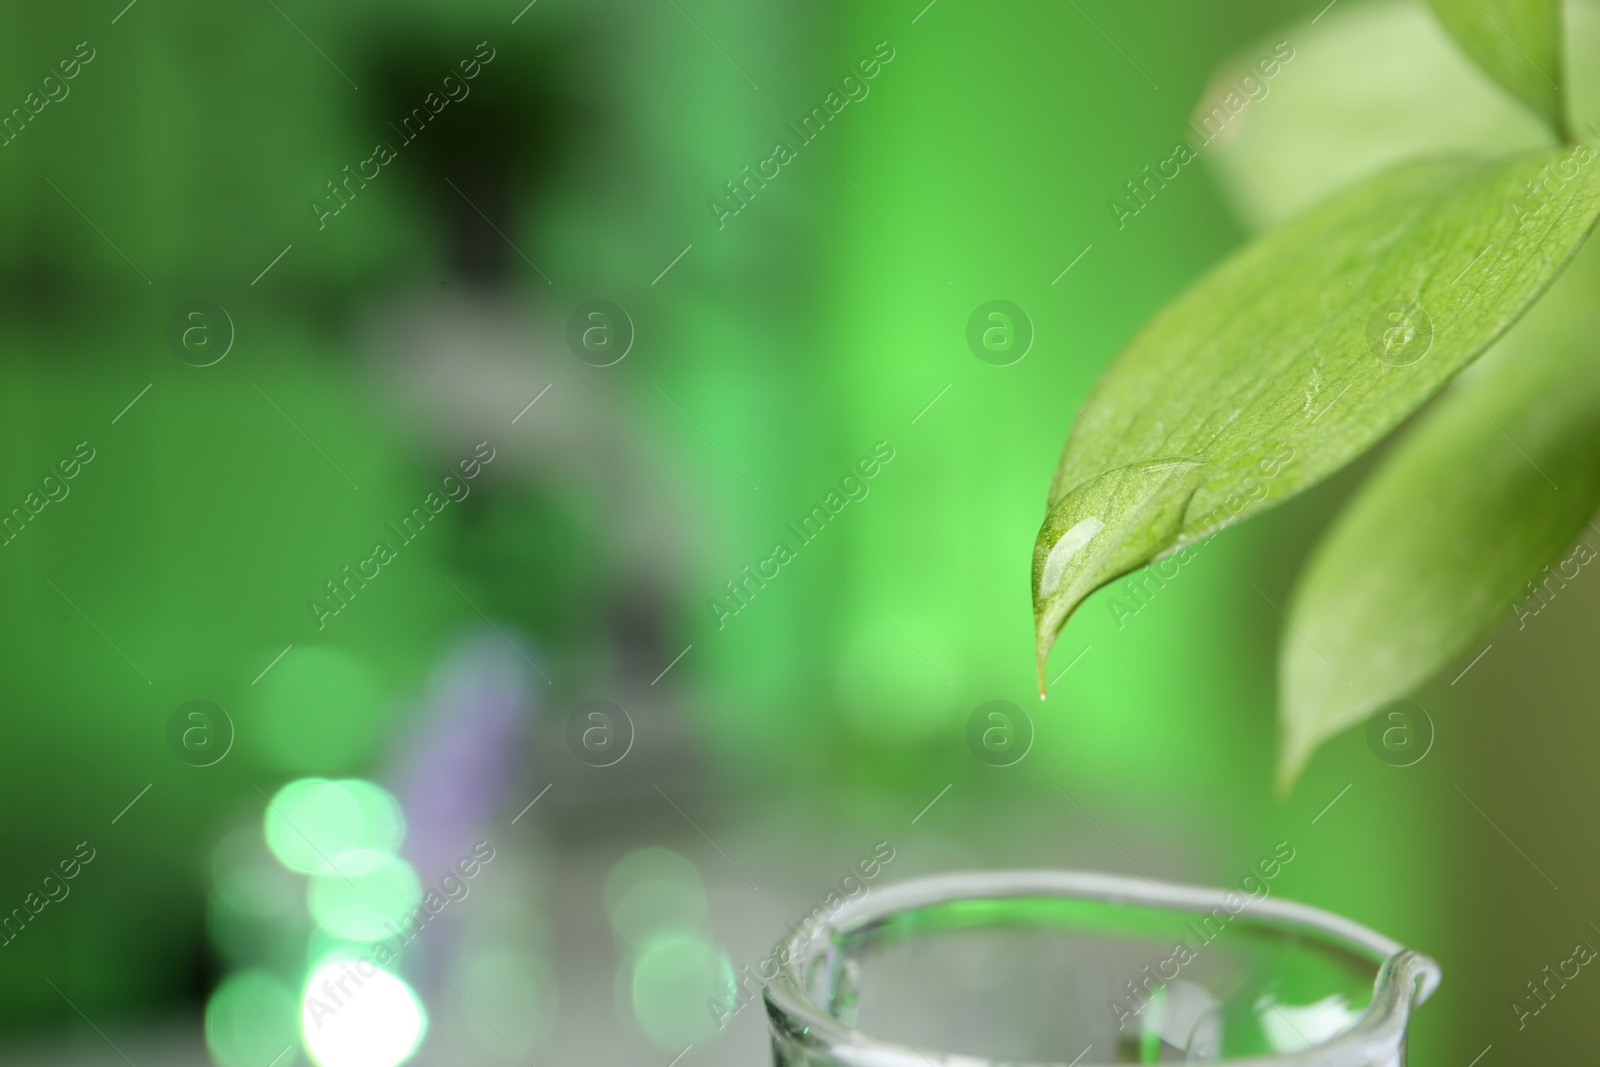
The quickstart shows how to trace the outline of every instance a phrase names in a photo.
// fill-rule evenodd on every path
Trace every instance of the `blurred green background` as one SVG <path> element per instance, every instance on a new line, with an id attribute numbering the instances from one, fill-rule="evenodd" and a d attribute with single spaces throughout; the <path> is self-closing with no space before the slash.
<path id="1" fill-rule="evenodd" d="M 1352 481 L 1343 476 L 1261 521 L 1223 533 L 1131 617 L 1099 595 L 1062 636 L 1046 704 L 1033 698 L 1027 564 L 1052 465 L 1084 393 L 1124 341 L 1165 302 L 1247 236 L 1248 216 L 1210 148 L 1121 229 L 1107 202 L 1171 152 L 1220 65 L 1350 24 L 1363 4 L 1225 2 L 741 5 L 722 0 L 350 3 L 117 1 L 0 11 L 0 109 L 25 109 L 0 153 L 1 509 L 27 508 L 0 557 L 6 678 L 0 907 L 32 914 L 0 949 L 0 1062 L 305 1064 L 296 1003 L 307 974 L 353 950 L 348 926 L 306 909 L 343 891 L 315 857 L 291 875 L 262 835 L 270 798 L 307 841 L 338 819 L 284 785 L 308 777 L 381 783 L 362 838 L 375 870 L 403 856 L 392 899 L 403 905 L 484 840 L 496 853 L 408 955 L 385 1026 L 427 1012 L 415 1062 L 656 1062 L 759 1064 L 768 1056 L 759 1007 L 716 1030 L 697 992 L 751 961 L 880 840 L 895 848 L 890 878 L 982 865 L 1083 867 L 1231 885 L 1281 839 L 1298 849 L 1277 892 L 1344 913 L 1440 960 L 1446 981 L 1414 1024 L 1414 1063 L 1558 1062 L 1584 1056 L 1582 979 L 1523 1031 L 1510 1004 L 1591 928 L 1595 815 L 1592 618 L 1600 593 L 1581 582 L 1524 632 L 1509 625 L 1470 674 L 1419 694 L 1439 733 L 1427 760 L 1404 770 L 1382 764 L 1352 732 L 1320 754 L 1290 800 L 1272 794 L 1275 645 L 1293 572 Z M 995 698 L 1027 709 L 1036 741 L 1015 767 L 982 764 L 964 742 L 968 715 Z M 1036 334 L 1026 358 L 1002 368 L 978 360 L 964 338 L 974 308 L 996 298 L 1020 305 Z M 574 311 L 596 299 L 624 308 L 632 347 L 610 367 L 580 360 L 567 341 Z M 585 764 L 570 741 L 574 710 L 594 699 L 626 708 L 631 748 L 610 767 Z M 877 448 L 892 457 L 814 541 L 787 532 Z M 810 144 L 791 131 L 883 42 L 893 56 Z M 1315 138 L 1314 113 L 1277 112 L 1295 79 L 1343 80 L 1302 60 L 1245 117 Z M 784 139 L 796 154 L 731 217 L 709 207 Z M 731 616 L 711 606 L 783 539 L 799 550 Z M 42 882 L 84 842 L 93 852 L 62 899 L 34 908 Z M 168 337 L 195 300 L 210 301 L 202 359 Z M 462 87 L 410 141 L 396 127 L 454 75 Z M 426 505 L 483 441 L 494 457 L 442 508 Z M 174 711 L 194 699 L 221 707 L 187 750 Z M 381 141 L 394 160 L 318 210 Z M 396 559 L 330 595 L 384 540 Z M 94 458 L 66 482 L 44 480 L 85 441 Z M 437 512 L 410 544 L 392 530 L 419 506 Z M 367 793 L 327 786 L 335 808 Z M 467 82 L 459 63 L 493 54 Z"/>

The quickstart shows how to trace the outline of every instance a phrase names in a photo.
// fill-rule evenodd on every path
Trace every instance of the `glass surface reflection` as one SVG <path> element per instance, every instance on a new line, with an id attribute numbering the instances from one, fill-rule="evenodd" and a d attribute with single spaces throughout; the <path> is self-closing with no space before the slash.
<path id="1" fill-rule="evenodd" d="M 776 1066 L 781 1067 L 1023 1064 L 1096 1065 L 1169 1062 L 1251 1063 L 1260 1067 L 1395 1067 L 1403 1063 L 1408 1016 L 1439 984 L 1435 962 L 1339 916 L 1290 902 L 1099 875 L 1058 872 L 1000 872 L 943 876 L 892 886 L 839 912 L 822 928 L 801 927 L 779 952 L 786 966 L 765 988 Z"/>

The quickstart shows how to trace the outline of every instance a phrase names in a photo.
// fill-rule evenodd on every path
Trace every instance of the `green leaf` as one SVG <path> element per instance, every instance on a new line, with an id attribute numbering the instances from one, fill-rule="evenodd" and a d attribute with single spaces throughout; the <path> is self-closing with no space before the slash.
<path id="1" fill-rule="evenodd" d="M 1569 560 L 1572 544 L 1600 505 L 1600 305 L 1600 247 L 1591 247 L 1541 304 L 1411 429 L 1328 531 L 1298 582 L 1281 648 L 1282 785 L 1290 785 L 1319 743 L 1433 677 L 1501 621 L 1527 627 L 1547 597 L 1556 596 L 1591 550 Z M 1545 577 L 1539 568 L 1561 560 Z M 1543 582 L 1536 596 L 1528 580 Z"/>
<path id="2" fill-rule="evenodd" d="M 1563 96 L 1561 0 L 1428 0 L 1438 18 L 1466 54 L 1503 87 L 1542 118 L 1563 139 L 1567 133 Z"/>
<path id="3" fill-rule="evenodd" d="M 1037 657 L 1042 690 L 1046 656 L 1062 626 L 1091 590 L 1315 483 L 1369 447 L 1436 392 L 1515 321 L 1564 267 L 1600 212 L 1600 153 L 1583 147 L 1492 164 L 1440 162 L 1413 165 L 1378 176 L 1254 242 L 1208 274 L 1149 323 L 1113 363 L 1086 402 L 1057 469 L 1034 555 L 1033 578 Z"/>
<path id="4" fill-rule="evenodd" d="M 1202 152 L 1231 204 L 1257 232 L 1282 223 L 1277 210 L 1293 216 L 1362 179 L 1404 162 L 1441 156 L 1468 156 L 1485 160 L 1549 148 L 1552 133 L 1539 118 L 1495 84 L 1463 53 L 1425 4 L 1406 0 L 1334 5 L 1316 24 L 1294 34 L 1293 57 L 1272 81 L 1265 107 L 1248 106 L 1233 117 Z M 1200 128 L 1229 91 L 1234 91 L 1255 60 L 1271 52 L 1270 41 L 1261 41 L 1238 54 L 1240 59 L 1213 74 L 1213 88 L 1195 111 Z M 1582 23 L 1567 31 L 1574 41 Z"/>
<path id="5" fill-rule="evenodd" d="M 1053 637 L 1063 627 L 1072 610 L 1097 587 L 1139 567 L 1165 549 L 1180 534 L 1183 515 L 1198 484 L 1202 464 L 1196 459 L 1172 457 L 1114 469 L 1091 479 L 1052 507 L 1036 541 L 1032 570 L 1037 630 Z M 1044 664 L 1049 646 L 1044 644 L 1040 653 L 1040 694 L 1044 695 Z M 1109 530 L 1115 536 L 1101 536 Z"/>

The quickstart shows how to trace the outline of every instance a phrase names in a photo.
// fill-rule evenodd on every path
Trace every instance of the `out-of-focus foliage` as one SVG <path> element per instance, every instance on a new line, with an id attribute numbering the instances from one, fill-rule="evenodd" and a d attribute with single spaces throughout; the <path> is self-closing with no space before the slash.
<path id="1" fill-rule="evenodd" d="M 1560 135 L 1566 130 L 1564 73 L 1562 59 L 1562 0 L 1429 0 L 1431 7 L 1465 53 Z"/>

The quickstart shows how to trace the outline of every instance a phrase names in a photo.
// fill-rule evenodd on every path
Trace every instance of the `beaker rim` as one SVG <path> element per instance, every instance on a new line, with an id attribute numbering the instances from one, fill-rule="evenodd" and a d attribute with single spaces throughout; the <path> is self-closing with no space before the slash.
<path id="1" fill-rule="evenodd" d="M 1172 911 L 1207 912 L 1238 896 L 1237 892 L 1097 873 L 1054 870 L 1014 870 L 953 873 L 890 884 L 839 908 L 824 924 L 807 932 L 797 929 L 783 945 L 787 961 L 763 986 L 770 1025 L 781 1034 L 846 1067 L 982 1067 L 990 1061 L 981 1056 L 909 1047 L 872 1037 L 841 1022 L 816 1004 L 799 980 L 815 960 L 838 951 L 838 940 L 905 912 L 952 901 L 1040 897 L 1066 897 Z M 1293 1052 L 1210 1061 L 1240 1067 L 1366 1067 L 1393 1062 L 1404 1040 L 1411 1009 L 1433 995 L 1441 974 L 1435 961 L 1356 922 L 1320 908 L 1266 896 L 1247 903 L 1252 921 L 1314 938 L 1357 955 L 1377 967 L 1373 997 L 1355 1023 L 1329 1039 Z M 1084 1060 L 1070 1067 L 1115 1067 L 1104 1062 Z M 1064 1059 L 1035 1067 L 1069 1067 Z"/>

